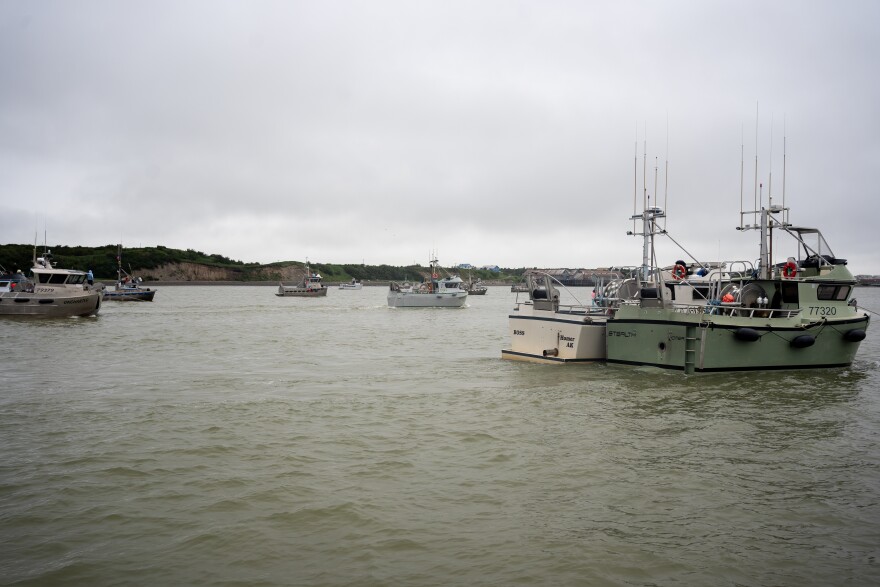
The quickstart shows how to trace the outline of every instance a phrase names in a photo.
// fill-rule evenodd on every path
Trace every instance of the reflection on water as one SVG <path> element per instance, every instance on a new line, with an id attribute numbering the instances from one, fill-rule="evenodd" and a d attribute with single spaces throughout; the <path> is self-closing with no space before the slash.
<path id="1" fill-rule="evenodd" d="M 140 584 L 384 585 L 510 584 L 583 585 L 709 584 L 774 585 L 877 584 L 880 580 L 876 564 L 880 470 L 877 332 L 870 330 L 854 366 L 844 370 L 688 375 L 660 370 L 600 365 L 541 366 L 500 360 L 514 294 L 496 287 L 461 310 L 391 310 L 385 303 L 385 288 L 330 293 L 323 299 L 275 298 L 272 288 L 166 287 L 152 304 L 106 304 L 97 319 L 3 322 L 0 335 L 5 355 L 0 411 L 0 516 L 0 571 L 6 583 L 27 585 Z"/>

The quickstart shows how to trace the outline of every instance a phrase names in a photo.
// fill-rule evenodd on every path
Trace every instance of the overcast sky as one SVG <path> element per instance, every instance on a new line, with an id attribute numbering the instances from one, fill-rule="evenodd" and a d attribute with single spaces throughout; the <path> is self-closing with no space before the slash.
<path id="1" fill-rule="evenodd" d="M 0 243 L 47 242 L 51 244 L 153 246 L 195 249 L 244 261 L 309 260 L 328 263 L 424 264 L 434 249 L 442 264 L 496 264 L 506 267 L 587 267 L 640 264 L 641 242 L 629 236 L 635 190 L 641 208 L 643 152 L 647 144 L 649 195 L 668 209 L 668 232 L 700 260 L 757 258 L 757 234 L 738 232 L 743 158 L 746 208 L 753 208 L 756 150 L 758 179 L 781 204 L 785 153 L 785 197 L 794 224 L 820 227 L 837 256 L 848 258 L 852 272 L 880 274 L 878 162 L 880 158 L 880 1 L 742 1 L 641 2 L 344 0 L 0 1 Z M 663 242 L 659 262 L 670 263 L 683 255 Z"/>

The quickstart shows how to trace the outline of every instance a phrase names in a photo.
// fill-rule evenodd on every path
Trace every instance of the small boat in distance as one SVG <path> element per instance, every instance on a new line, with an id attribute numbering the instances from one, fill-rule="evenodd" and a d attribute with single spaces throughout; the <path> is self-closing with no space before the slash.
<path id="1" fill-rule="evenodd" d="M 465 284 L 465 288 L 469 295 L 484 295 L 487 293 L 488 289 L 482 282 L 479 277 L 475 282 L 472 278 Z"/>
<path id="2" fill-rule="evenodd" d="M 321 275 L 311 271 L 309 263 L 307 259 L 305 267 L 305 274 L 301 282 L 297 285 L 289 286 L 279 283 L 279 287 L 276 296 L 283 297 L 319 297 L 326 296 L 328 288 L 323 285 Z"/>
<path id="3" fill-rule="evenodd" d="M 391 281 L 387 297 L 388 307 L 437 307 L 460 308 L 464 306 L 467 300 L 468 292 L 462 287 L 463 281 L 457 276 L 446 277 L 441 279 L 439 275 L 440 268 L 436 259 L 432 259 L 429 263 L 431 274 L 430 280 L 415 286 L 406 283 L 402 284 Z"/>
<path id="4" fill-rule="evenodd" d="M 57 268 L 52 265 L 51 254 L 48 250 L 38 258 L 35 246 L 34 251 L 32 272 L 33 280 L 27 280 L 20 272 L 0 276 L 0 316 L 52 317 L 90 316 L 97 315 L 101 305 L 102 297 L 99 291 L 88 284 L 86 272 Z"/>
<path id="5" fill-rule="evenodd" d="M 340 283 L 338 287 L 341 290 L 358 290 L 362 289 L 363 285 L 361 282 L 359 282 L 353 277 L 350 283 Z"/>
<path id="6" fill-rule="evenodd" d="M 119 243 L 117 257 L 117 280 L 113 289 L 103 288 L 103 300 L 120 301 L 153 301 L 156 290 L 146 287 L 141 287 L 142 278 L 138 277 L 136 278 L 122 268 L 121 259 L 121 245 Z"/>

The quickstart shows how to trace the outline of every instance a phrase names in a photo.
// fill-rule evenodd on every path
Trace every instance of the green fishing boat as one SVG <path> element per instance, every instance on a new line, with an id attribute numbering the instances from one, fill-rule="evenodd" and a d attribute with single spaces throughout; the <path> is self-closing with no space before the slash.
<path id="1" fill-rule="evenodd" d="M 666 270 L 654 268 L 654 235 L 666 234 L 657 221 L 665 216 L 660 208 L 648 208 L 634 219 L 641 219 L 645 246 L 639 299 L 622 302 L 606 323 L 607 362 L 612 363 L 642 365 L 681 370 L 687 373 L 725 371 L 845 367 L 851 364 L 864 337 L 870 320 L 867 311 L 860 309 L 852 295 L 856 282 L 845 260 L 834 255 L 818 228 L 795 227 L 788 222 L 789 208 L 770 205 L 757 211 L 741 212 L 740 230 L 760 231 L 760 255 L 756 267 L 749 262 L 724 263 L 715 271 L 716 279 L 700 279 L 700 295 L 683 295 L 692 287 L 689 267 L 681 262 Z M 786 250 L 776 237 L 792 237 L 798 254 L 776 264 L 772 259 L 772 251 Z M 753 225 L 742 224 L 747 215 L 752 215 Z"/>

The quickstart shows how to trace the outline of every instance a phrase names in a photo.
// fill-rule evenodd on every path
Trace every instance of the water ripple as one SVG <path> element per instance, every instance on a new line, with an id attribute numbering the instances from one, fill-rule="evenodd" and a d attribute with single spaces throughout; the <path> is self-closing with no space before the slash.
<path id="1" fill-rule="evenodd" d="M 689 585 L 879 585 L 877 531 L 880 526 L 880 396 L 880 336 L 871 330 L 853 367 L 826 371 L 683 376 L 679 373 L 601 365 L 548 367 L 500 361 L 512 296 L 498 287 L 460 312 L 389 311 L 381 287 L 315 300 L 276 299 L 268 288 L 165 288 L 154 305 L 113 305 L 94 321 L 6 322 L 0 334 L 7 356 L 0 406 L 0 583 L 14 585 Z"/>

